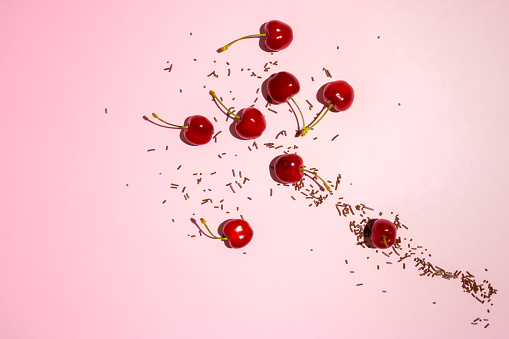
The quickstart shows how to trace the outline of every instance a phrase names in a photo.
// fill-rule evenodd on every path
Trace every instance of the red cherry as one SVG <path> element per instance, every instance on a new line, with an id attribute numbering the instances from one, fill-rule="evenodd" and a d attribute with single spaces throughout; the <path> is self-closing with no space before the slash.
<path id="1" fill-rule="evenodd" d="M 292 74 L 288 72 L 283 71 L 274 74 L 268 79 L 267 84 L 267 88 L 268 94 L 271 99 L 271 103 L 279 104 L 288 102 L 289 99 L 299 93 L 300 89 L 300 84 L 297 78 Z"/>
<path id="2" fill-rule="evenodd" d="M 253 237 L 253 230 L 249 224 L 249 223 L 242 219 L 231 219 L 225 223 L 223 228 L 223 232 L 229 243 L 232 248 L 241 248 L 245 246 L 250 242 Z"/>
<path id="3" fill-rule="evenodd" d="M 293 32 L 290 26 L 287 24 L 277 20 L 270 20 L 265 25 L 265 29 L 267 36 L 266 35 L 265 46 L 272 51 L 280 51 L 286 48 L 290 45 L 293 40 Z"/>
<path id="4" fill-rule="evenodd" d="M 303 159 L 299 155 L 295 154 L 286 154 L 278 157 L 274 164 L 274 173 L 277 179 L 282 182 L 288 184 L 292 184 L 300 182 L 304 176 L 304 172 L 308 172 L 322 181 L 324 185 L 329 192 L 332 191 L 330 187 L 325 180 L 324 180 L 314 172 L 308 170 L 303 167 Z"/>
<path id="5" fill-rule="evenodd" d="M 287 154 L 281 156 L 275 161 L 274 166 L 274 174 L 278 180 L 284 183 L 291 184 L 300 182 L 302 180 L 304 173 L 301 169 L 303 165 L 303 159 L 299 155 L 295 154 Z"/>
<path id="6" fill-rule="evenodd" d="M 367 230 L 367 234 L 372 243 L 374 247 L 381 249 L 385 249 L 393 246 L 396 240 L 396 235 L 397 233 L 395 225 L 390 221 L 386 219 L 374 219 L 370 227 L 371 228 Z"/>
<path id="7" fill-rule="evenodd" d="M 231 219 L 226 222 L 223 227 L 223 232 L 226 237 L 218 237 L 213 234 L 208 227 L 204 218 L 199 219 L 205 227 L 212 236 L 217 239 L 223 240 L 227 240 L 231 248 L 241 248 L 245 246 L 250 242 L 253 237 L 253 230 L 249 224 L 245 220 L 241 219 Z"/>
<path id="8" fill-rule="evenodd" d="M 260 137 L 263 133 L 266 128 L 266 121 L 264 115 L 257 109 L 253 107 L 249 107 L 244 109 L 242 114 L 235 126 L 235 130 L 240 137 L 244 139 L 254 139 Z"/>
<path id="9" fill-rule="evenodd" d="M 323 94 L 323 98 L 327 105 L 333 104 L 334 109 L 338 111 L 342 111 L 346 110 L 351 107 L 354 97 L 354 90 L 347 82 L 342 80 L 338 80 L 330 83 L 324 88 Z"/>
<path id="10" fill-rule="evenodd" d="M 342 111 L 346 110 L 351 107 L 354 97 L 354 90 L 347 82 L 342 80 L 338 80 L 330 83 L 325 86 L 323 93 L 323 98 L 325 102 L 328 106 L 326 110 L 315 123 L 311 125 L 306 127 L 301 131 L 300 135 L 305 136 L 309 130 L 310 130 L 320 122 L 327 112 L 332 108 L 336 109 L 338 111 Z"/>
<path id="11" fill-rule="evenodd" d="M 211 140 L 214 133 L 214 129 L 212 124 L 206 117 L 199 115 L 190 116 L 187 120 L 187 125 L 181 126 L 169 123 L 165 121 L 158 117 L 156 113 L 152 113 L 153 117 L 163 122 L 164 123 L 174 127 L 184 129 L 183 133 L 184 137 L 190 144 L 195 145 L 202 145 L 207 144 Z"/>
<path id="12" fill-rule="evenodd" d="M 266 121 L 264 115 L 257 109 L 253 107 L 249 107 L 244 109 L 241 116 L 234 114 L 227 108 L 217 96 L 214 91 L 210 90 L 209 93 L 215 100 L 221 104 L 224 109 L 228 112 L 228 114 L 238 119 L 235 126 L 235 130 L 240 137 L 244 139 L 254 139 L 260 137 L 266 129 Z"/>
<path id="13" fill-rule="evenodd" d="M 264 27 L 266 33 L 249 35 L 239 38 L 220 48 L 219 51 L 220 52 L 226 51 L 230 46 L 236 42 L 247 38 L 258 37 L 266 37 L 265 41 L 265 45 L 269 50 L 274 51 L 279 51 L 284 49 L 290 45 L 293 40 L 293 32 L 290 26 L 280 21 L 276 20 L 271 20 L 266 23 Z"/>
<path id="14" fill-rule="evenodd" d="M 183 133 L 186 140 L 190 143 L 194 145 L 201 145 L 206 144 L 211 141 L 212 137 L 214 133 L 214 129 L 212 124 L 206 117 L 199 115 L 195 115 L 188 118 L 188 127 Z"/>

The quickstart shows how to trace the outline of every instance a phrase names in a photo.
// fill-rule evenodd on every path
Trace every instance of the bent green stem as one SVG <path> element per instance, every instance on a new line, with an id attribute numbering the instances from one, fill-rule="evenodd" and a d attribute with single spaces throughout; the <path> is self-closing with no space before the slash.
<path id="1" fill-rule="evenodd" d="M 206 228 L 213 238 L 214 237 L 216 239 L 223 240 L 227 240 L 229 239 L 225 237 L 225 238 L 218 237 L 213 234 L 208 227 L 206 223 L 205 219 L 201 218 L 200 220 L 202 223 Z"/>
<path id="2" fill-rule="evenodd" d="M 303 168 L 299 168 L 300 171 L 306 172 L 312 174 L 316 177 L 320 179 L 321 180 L 328 191 L 331 192 L 331 188 L 330 187 L 324 179 L 320 177 L 317 173 L 311 171 Z"/>
<path id="3" fill-rule="evenodd" d="M 188 126 L 182 126 L 169 123 L 158 117 L 159 116 L 155 113 L 152 113 L 152 116 L 157 119 L 164 123 L 173 127 L 180 128 L 184 129 L 190 127 Z"/>
<path id="4" fill-rule="evenodd" d="M 309 130 L 310 130 L 320 122 L 326 114 L 332 108 L 334 104 L 332 102 L 327 108 L 326 110 L 318 120 L 313 124 L 311 126 L 305 127 L 301 133 L 301 136 L 305 136 Z"/>
<path id="5" fill-rule="evenodd" d="M 210 90 L 209 93 L 215 100 L 221 104 L 221 105 L 228 113 L 229 114 L 239 119 L 241 119 L 240 116 L 237 115 L 231 112 L 222 102 L 217 96 L 214 91 Z"/>
<path id="6" fill-rule="evenodd" d="M 242 40 L 248 38 L 256 37 L 267 36 L 267 34 L 254 34 L 252 35 L 248 35 L 237 39 L 224 46 L 220 48 L 221 51 L 225 51 L 232 45 L 236 42 L 240 40 Z"/>
<path id="7" fill-rule="evenodd" d="M 302 120 L 302 126 L 306 126 L 304 121 L 304 117 L 302 112 L 300 108 L 296 102 L 293 98 L 294 97 L 290 97 L 290 98 L 295 105 L 295 107 L 296 105 L 300 113 Z"/>

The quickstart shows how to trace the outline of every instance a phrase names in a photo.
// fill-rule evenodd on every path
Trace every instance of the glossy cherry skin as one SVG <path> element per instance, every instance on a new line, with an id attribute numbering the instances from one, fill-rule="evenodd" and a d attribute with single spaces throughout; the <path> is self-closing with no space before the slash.
<path id="1" fill-rule="evenodd" d="M 270 20 L 265 25 L 265 32 L 267 35 L 265 39 L 265 46 L 270 50 L 274 51 L 278 51 L 282 50 L 286 48 L 290 45 L 293 40 L 293 31 L 289 25 L 280 21 L 276 20 Z"/>
<path id="2" fill-rule="evenodd" d="M 207 144 L 211 140 L 214 133 L 214 129 L 212 124 L 206 117 L 199 115 L 195 115 L 188 118 L 187 123 L 188 128 L 185 128 L 183 133 L 184 137 L 187 141 L 193 145 L 202 145 Z"/>
<path id="3" fill-rule="evenodd" d="M 266 121 L 264 115 L 257 109 L 253 107 L 249 107 L 244 109 L 240 120 L 236 123 L 235 128 L 236 133 L 243 139 L 254 139 L 260 137 L 263 133 L 266 128 Z"/>
<path id="4" fill-rule="evenodd" d="M 300 169 L 303 165 L 303 159 L 299 155 L 295 154 L 286 154 L 281 156 L 275 161 L 274 166 L 274 174 L 278 180 L 284 183 L 291 184 L 300 182 L 304 176 L 304 172 Z"/>
<path id="5" fill-rule="evenodd" d="M 390 221 L 386 219 L 375 219 L 371 227 L 371 231 L 370 232 L 369 237 L 374 247 L 381 249 L 385 249 L 393 246 L 396 240 L 397 233 L 395 225 Z M 385 236 L 385 241 L 387 245 L 384 243 L 382 235 Z"/>
<path id="6" fill-rule="evenodd" d="M 338 111 L 342 111 L 346 110 L 351 107 L 354 97 L 354 90 L 347 82 L 342 80 L 338 80 L 330 83 L 325 86 L 323 93 L 323 98 L 328 107 L 332 102 L 333 108 Z"/>
<path id="7" fill-rule="evenodd" d="M 279 104 L 287 102 L 292 97 L 299 93 L 300 89 L 300 84 L 297 78 L 292 74 L 288 72 L 283 71 L 273 74 L 267 81 L 267 91 L 272 103 Z"/>
<path id="8" fill-rule="evenodd" d="M 229 245 L 233 248 L 241 248 L 245 246 L 250 242 L 253 237 L 253 230 L 249 224 L 249 223 L 242 219 L 231 219 L 226 222 L 223 227 L 223 232 L 224 236 L 228 239 Z"/>

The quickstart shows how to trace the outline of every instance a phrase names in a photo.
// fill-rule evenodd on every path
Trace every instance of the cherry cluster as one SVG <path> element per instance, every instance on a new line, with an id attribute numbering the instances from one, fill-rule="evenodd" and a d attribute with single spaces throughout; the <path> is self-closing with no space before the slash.
<path id="1" fill-rule="evenodd" d="M 351 107 L 354 97 L 354 90 L 346 81 L 342 80 L 333 81 L 324 86 L 323 97 L 326 107 L 325 111 L 317 116 L 310 124 L 306 125 L 304 121 L 304 116 L 294 98 L 300 91 L 300 84 L 297 78 L 291 73 L 283 71 L 271 75 L 267 81 L 267 100 L 272 104 L 293 103 L 299 110 L 302 120 L 302 127 L 297 132 L 296 137 L 303 137 L 319 123 L 329 110 L 344 111 Z M 239 138 L 246 140 L 255 139 L 261 136 L 266 128 L 267 122 L 261 111 L 253 107 L 244 108 L 237 115 L 225 106 L 213 90 L 208 93 L 226 110 L 226 114 L 234 119 L 234 129 Z M 264 26 L 265 33 L 249 35 L 239 38 L 220 48 L 217 52 L 224 52 L 233 44 L 240 40 L 257 37 L 264 39 L 264 45 L 268 51 L 277 52 L 287 48 L 293 40 L 293 29 L 287 24 L 277 20 L 270 20 Z M 281 183 L 292 184 L 300 182 L 306 172 L 321 180 L 325 188 L 330 192 L 330 188 L 326 181 L 319 177 L 316 173 L 304 168 L 303 158 L 296 154 L 285 154 L 278 157 L 274 163 L 274 175 Z M 184 125 L 174 125 L 163 120 L 153 113 L 153 117 L 175 128 L 183 130 L 183 137 L 190 144 L 196 146 L 207 144 L 212 139 L 214 132 L 213 124 L 206 117 L 199 115 L 194 115 L 187 118 Z M 253 236 L 253 231 L 250 225 L 242 219 L 232 219 L 225 223 L 223 229 L 224 237 L 218 237 L 213 234 L 208 227 L 205 220 L 200 219 L 213 238 L 228 241 L 231 248 L 240 248 L 246 246 L 251 240 Z M 396 237 L 396 228 L 390 221 L 383 219 L 377 219 L 366 231 L 367 243 L 377 248 L 388 248 L 394 244 Z"/>

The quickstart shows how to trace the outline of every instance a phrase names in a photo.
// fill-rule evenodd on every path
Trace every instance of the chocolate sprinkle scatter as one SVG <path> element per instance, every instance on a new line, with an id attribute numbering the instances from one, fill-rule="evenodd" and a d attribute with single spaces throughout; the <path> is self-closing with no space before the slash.
<path id="1" fill-rule="evenodd" d="M 207 75 L 207 77 L 213 76 L 212 75 L 216 78 L 220 77 L 214 72 L 216 71 L 214 71 Z"/>

